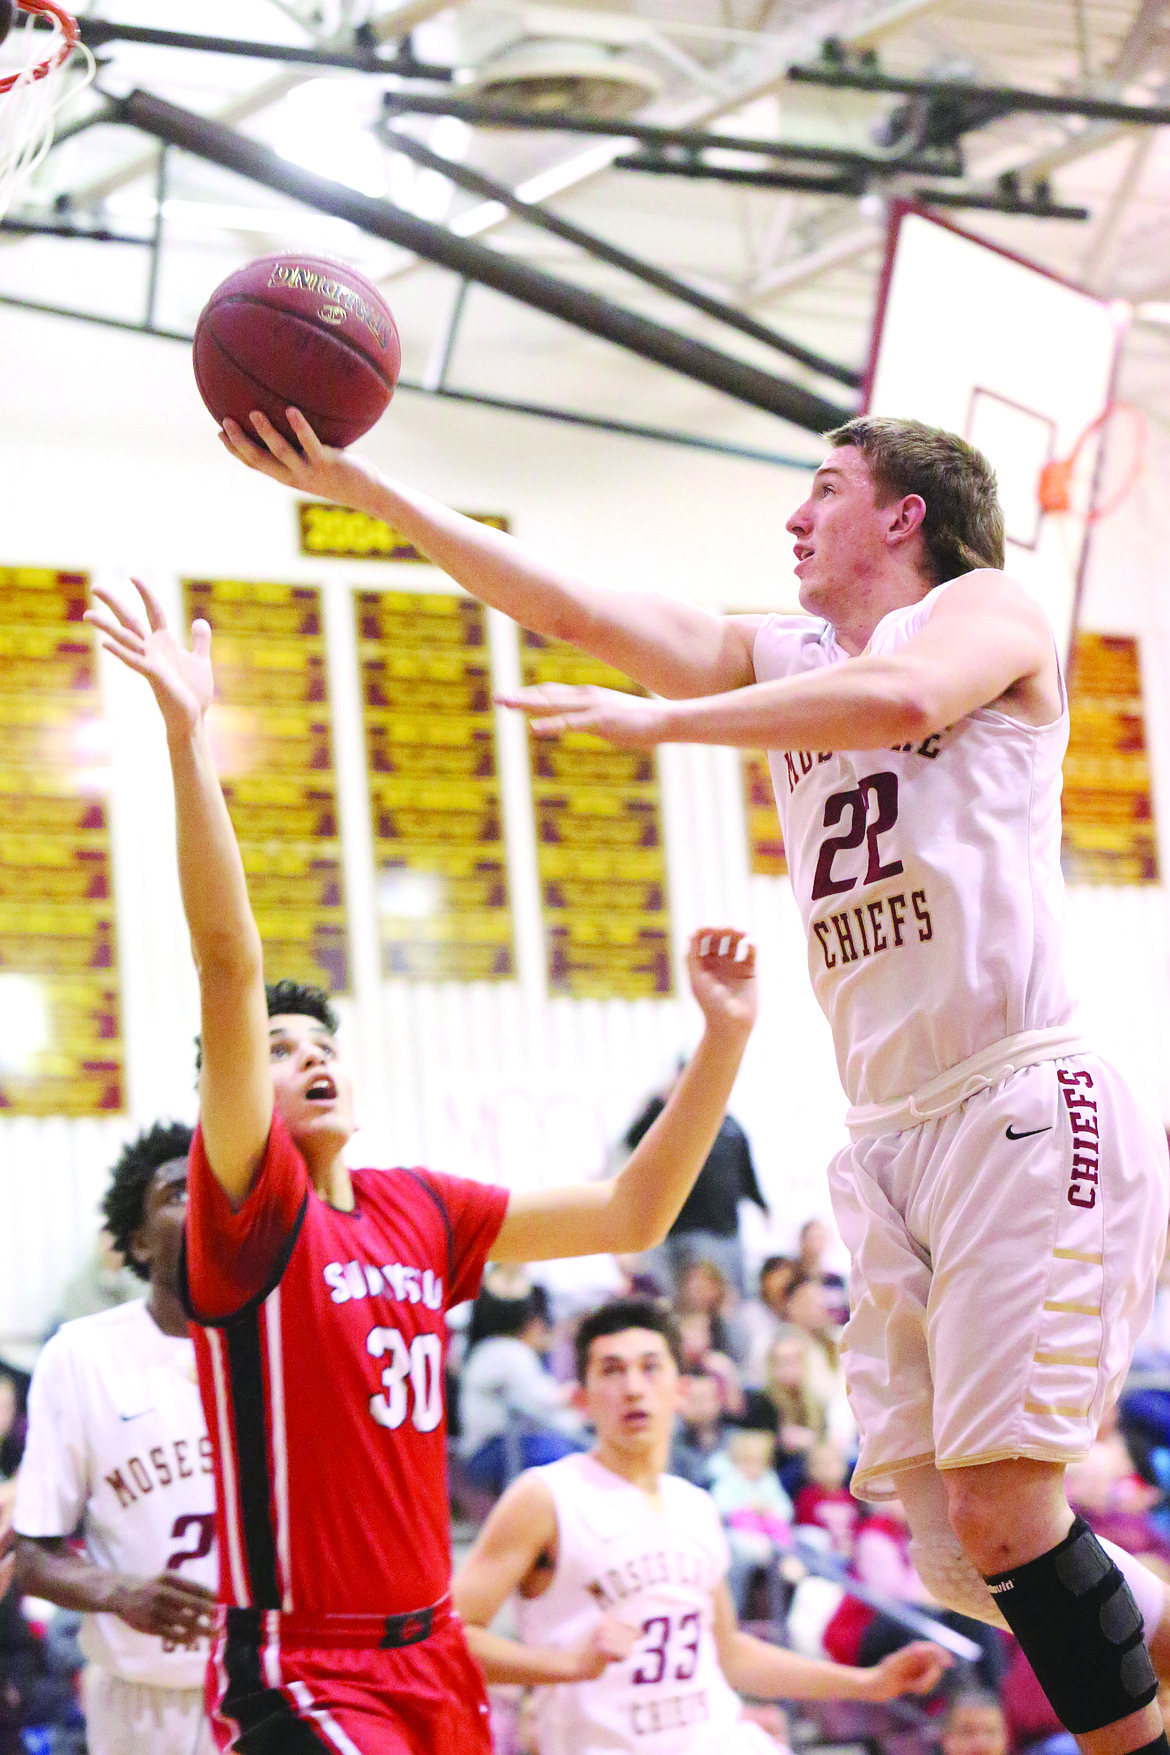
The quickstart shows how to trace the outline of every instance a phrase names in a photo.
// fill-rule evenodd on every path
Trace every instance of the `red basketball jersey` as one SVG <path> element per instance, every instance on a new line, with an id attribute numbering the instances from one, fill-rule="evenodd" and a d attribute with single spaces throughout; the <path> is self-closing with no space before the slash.
<path id="1" fill-rule="evenodd" d="M 507 1190 L 421 1170 L 352 1171 L 355 1208 L 339 1212 L 315 1194 L 303 1160 L 279 1116 L 275 1114 L 263 1165 L 245 1204 L 235 1212 L 212 1174 L 198 1130 L 191 1149 L 183 1292 L 193 1322 L 200 1386 L 215 1457 L 222 1600 L 236 1606 L 288 1611 L 392 1614 L 434 1605 L 448 1588 L 450 1569 L 444 1381 L 447 1308 L 474 1295 L 507 1205 Z"/>

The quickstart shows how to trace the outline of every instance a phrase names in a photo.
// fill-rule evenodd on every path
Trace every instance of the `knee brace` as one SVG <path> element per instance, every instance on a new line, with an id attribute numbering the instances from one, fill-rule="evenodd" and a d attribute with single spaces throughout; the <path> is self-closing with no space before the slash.
<path id="1" fill-rule="evenodd" d="M 1020 1644 L 1057 1715 L 1069 1730 L 1078 1735 L 1101 1729 L 1149 1705 L 1157 1695 L 1157 1681 L 1142 1639 L 1142 1616 L 1125 1579 L 1082 1518 L 1077 1518 L 1067 1537 L 1054 1549 L 1030 1562 L 986 1579 L 987 1587 Z"/>

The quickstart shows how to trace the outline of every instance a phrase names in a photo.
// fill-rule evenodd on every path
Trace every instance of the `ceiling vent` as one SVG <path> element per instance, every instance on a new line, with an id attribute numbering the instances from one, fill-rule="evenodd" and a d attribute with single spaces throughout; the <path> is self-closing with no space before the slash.
<path id="1" fill-rule="evenodd" d="M 538 114 L 546 112 L 612 118 L 627 117 L 657 97 L 661 85 L 653 71 L 607 44 L 585 40 L 529 36 L 513 42 L 475 67 L 471 89 L 481 99 Z"/>

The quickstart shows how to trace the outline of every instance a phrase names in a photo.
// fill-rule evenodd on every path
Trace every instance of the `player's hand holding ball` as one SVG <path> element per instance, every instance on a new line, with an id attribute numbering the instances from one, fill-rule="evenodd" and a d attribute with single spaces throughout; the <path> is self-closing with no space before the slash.
<path id="1" fill-rule="evenodd" d="M 757 989 L 755 975 L 755 946 L 746 934 L 731 928 L 703 928 L 693 934 L 689 945 L 687 963 L 692 991 L 710 1028 L 731 1028 L 748 1034 L 755 1023 L 757 1011 Z"/>
<path id="2" fill-rule="evenodd" d="M 303 413 L 291 405 L 286 411 L 286 419 L 297 440 L 297 446 L 284 437 L 261 410 L 253 411 L 248 418 L 256 436 L 252 436 L 231 416 L 225 417 L 219 437 L 227 450 L 251 468 L 296 491 L 342 505 L 357 505 L 363 491 L 379 479 L 373 467 L 357 456 L 322 443 Z"/>

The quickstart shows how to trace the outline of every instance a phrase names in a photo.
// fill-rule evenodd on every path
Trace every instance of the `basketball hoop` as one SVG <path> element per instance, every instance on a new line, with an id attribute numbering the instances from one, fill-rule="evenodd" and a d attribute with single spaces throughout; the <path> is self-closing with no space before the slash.
<path id="1" fill-rule="evenodd" d="M 1052 460 L 1042 467 L 1036 490 L 1041 513 L 1059 515 L 1074 514 L 1091 525 L 1115 512 L 1136 484 L 1144 467 L 1147 433 L 1143 412 L 1128 403 L 1112 402 L 1082 432 L 1069 456 Z M 1096 437 L 1100 439 L 1096 448 L 1089 443 Z"/>
<path id="2" fill-rule="evenodd" d="M 0 15 L 9 23 L 17 12 L 46 21 L 51 28 L 47 35 L 25 20 L 24 28 L 0 31 L 0 219 L 4 214 L 17 187 L 35 171 L 51 147 L 57 111 L 80 86 L 67 82 L 66 66 L 76 49 L 84 59 L 85 69 L 81 86 L 87 85 L 97 71 L 92 53 L 81 43 L 76 20 L 55 0 L 17 0 L 7 5 L 0 0 Z"/>

